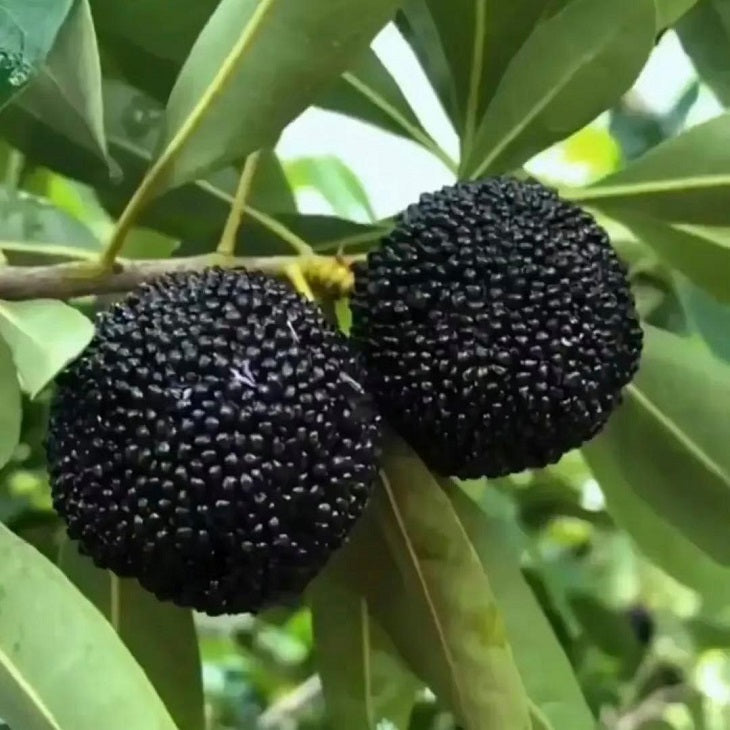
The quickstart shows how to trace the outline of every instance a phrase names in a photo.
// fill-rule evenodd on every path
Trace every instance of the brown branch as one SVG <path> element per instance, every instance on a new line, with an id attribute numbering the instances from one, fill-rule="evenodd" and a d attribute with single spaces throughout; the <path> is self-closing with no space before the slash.
<path id="1" fill-rule="evenodd" d="M 206 255 L 195 257 L 117 262 L 111 272 L 95 275 L 88 263 L 74 263 L 45 266 L 0 266 L 0 299 L 11 300 L 20 300 L 41 298 L 68 299 L 90 295 L 120 293 L 128 291 L 165 273 L 198 270 L 214 264 L 232 268 L 241 267 L 273 274 L 283 273 L 286 267 L 295 262 L 324 260 L 331 261 L 332 257 L 318 256 L 304 257 L 290 256 L 223 258 Z"/>

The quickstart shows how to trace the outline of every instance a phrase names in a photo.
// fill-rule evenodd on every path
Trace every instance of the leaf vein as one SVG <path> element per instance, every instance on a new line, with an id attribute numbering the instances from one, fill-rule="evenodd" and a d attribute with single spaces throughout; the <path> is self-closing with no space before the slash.
<path id="1" fill-rule="evenodd" d="M 484 73 L 484 55 L 486 32 L 486 0 L 478 0 L 475 4 L 475 25 L 472 62 L 470 77 L 469 97 L 467 101 L 465 127 L 465 158 L 468 158 L 476 131 L 479 102 L 479 95 Z"/>
<path id="2" fill-rule="evenodd" d="M 437 610 L 426 579 L 421 568 L 416 552 L 409 536 L 389 479 L 385 471 L 381 469 L 380 473 L 386 495 L 390 504 L 400 535 L 404 543 L 427 605 L 428 611 L 432 619 L 452 680 L 452 684 L 461 713 L 464 714 L 465 706 L 456 670 L 456 664 L 447 641 Z"/>
<path id="3" fill-rule="evenodd" d="M 61 730 L 61 728 L 51 712 L 37 693 L 29 684 L 25 678 L 20 674 L 15 666 L 4 651 L 0 648 L 0 665 L 2 665 L 13 680 L 31 701 L 50 728 L 54 730 Z"/>
<path id="4" fill-rule="evenodd" d="M 688 450 L 700 463 L 704 468 L 722 481 L 730 489 L 730 477 L 700 445 L 680 428 L 666 413 L 634 384 L 627 385 L 627 391 L 641 406 L 655 417 L 663 428 L 685 445 Z"/>

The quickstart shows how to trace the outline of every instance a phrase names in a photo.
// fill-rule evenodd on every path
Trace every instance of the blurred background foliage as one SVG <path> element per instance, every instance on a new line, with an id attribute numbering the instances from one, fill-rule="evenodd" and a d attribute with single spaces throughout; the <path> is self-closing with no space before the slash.
<path id="1" fill-rule="evenodd" d="M 723 596 L 702 596 L 673 579 L 643 557 L 626 533 L 616 528 L 606 510 L 603 496 L 585 461 L 574 453 L 553 468 L 469 488 L 488 509 L 513 516 L 522 550 L 524 571 L 572 664 L 592 710 L 615 730 L 721 730 L 730 727 L 730 611 Z M 606 175 L 666 139 L 718 113 L 730 99 L 730 3 L 702 0 L 677 28 L 661 34 L 649 64 L 632 91 L 587 128 L 535 158 L 526 168 L 548 183 L 582 185 Z M 282 174 L 294 197 L 273 207 L 281 214 L 298 210 L 353 221 L 349 235 L 366 232 L 358 228 L 395 214 L 422 192 L 453 180 L 453 172 L 423 150 L 385 130 L 317 108 L 306 113 L 286 131 L 278 146 Z M 313 655 L 312 630 L 309 610 L 295 605 L 256 617 L 196 618 L 203 668 L 207 720 L 210 730 L 321 730 L 328 728 Z M 63 245 L 70 241 L 94 254 L 110 229 L 113 213 L 128 193 L 124 183 L 100 194 L 74 177 L 81 160 L 64 160 L 68 177 L 39 165 L 10 145 L 24 129 L 12 107 L 0 116 L 7 141 L 0 146 L 0 235 L 3 255 L 18 264 L 48 253 L 26 244 L 43 240 L 63 260 Z M 631 268 L 640 306 L 648 321 L 692 337 L 730 362 L 730 309 L 661 264 L 647 247 L 614 221 L 603 220 Z M 47 394 L 23 404 L 22 438 L 9 463 L 0 472 L 0 520 L 55 561 L 63 531 L 51 508 L 42 449 L 49 398 Z M 378 54 L 400 83 L 424 125 L 447 150 L 454 151 L 456 140 L 411 53 L 393 26 L 374 43 Z M 196 241 L 180 240 L 173 217 L 183 209 L 179 204 L 166 225 L 157 225 L 166 212 L 159 206 L 149 228 L 135 228 L 124 255 L 166 257 L 176 251 L 195 252 L 215 232 L 204 225 L 205 212 L 197 209 Z M 119 104 L 121 113 L 109 121 L 140 145 L 159 112 L 143 92 L 163 98 L 170 81 L 159 75 Z M 421 694 L 411 722 L 411 730 L 449 730 L 454 722 L 428 692 Z M 114 45 L 113 21 L 99 29 L 117 55 L 131 66 L 118 74 L 138 77 L 136 52 Z M 257 250 L 254 228 L 245 231 L 249 252 Z M 87 315 L 104 302 L 78 302 Z"/>

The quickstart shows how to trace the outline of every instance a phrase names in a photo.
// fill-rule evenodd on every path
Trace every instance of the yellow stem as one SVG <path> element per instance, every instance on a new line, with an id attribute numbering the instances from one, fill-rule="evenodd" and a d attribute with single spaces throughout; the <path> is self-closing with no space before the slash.
<path id="1" fill-rule="evenodd" d="M 235 196 L 231 205 L 229 214 L 217 250 L 221 255 L 234 256 L 237 236 L 245 209 L 245 205 L 251 191 L 261 153 L 257 152 L 252 154 L 246 159 Z"/>
<path id="2" fill-rule="evenodd" d="M 297 291 L 311 301 L 315 299 L 313 292 L 304 274 L 302 267 L 297 263 L 293 263 L 286 266 L 284 270 L 285 273 Z"/>

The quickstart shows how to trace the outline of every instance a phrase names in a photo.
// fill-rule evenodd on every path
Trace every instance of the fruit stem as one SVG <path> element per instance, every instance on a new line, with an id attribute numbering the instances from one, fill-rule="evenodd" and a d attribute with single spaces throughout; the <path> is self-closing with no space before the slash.
<path id="1" fill-rule="evenodd" d="M 231 205 L 229 214 L 217 248 L 218 253 L 227 256 L 234 256 L 238 233 L 246 206 L 246 202 L 250 194 L 260 158 L 260 152 L 255 152 L 246 158 L 235 195 Z"/>
<path id="2" fill-rule="evenodd" d="M 314 301 L 315 297 L 311 288 L 304 274 L 303 268 L 298 261 L 285 266 L 284 272 L 296 290 L 302 295 L 310 301 Z"/>

